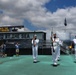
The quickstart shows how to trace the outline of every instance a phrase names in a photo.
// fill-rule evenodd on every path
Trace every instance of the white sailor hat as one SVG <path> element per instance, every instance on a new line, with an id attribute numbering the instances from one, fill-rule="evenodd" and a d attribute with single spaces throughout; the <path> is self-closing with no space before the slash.
<path id="1" fill-rule="evenodd" d="M 36 34 L 33 36 L 38 36 Z"/>

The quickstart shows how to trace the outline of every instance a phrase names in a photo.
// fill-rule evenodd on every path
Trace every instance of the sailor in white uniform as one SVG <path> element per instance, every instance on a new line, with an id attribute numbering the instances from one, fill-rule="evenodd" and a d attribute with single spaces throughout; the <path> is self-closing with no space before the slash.
<path id="1" fill-rule="evenodd" d="M 33 62 L 36 63 L 37 62 L 38 52 L 38 47 L 39 39 L 37 39 L 37 35 L 34 35 L 33 39 L 32 40 L 32 48 L 33 58 Z"/>
<path id="2" fill-rule="evenodd" d="M 74 39 L 73 40 L 73 41 L 75 45 L 74 44 L 75 56 L 75 60 L 76 58 L 76 35 Z"/>
<path id="3" fill-rule="evenodd" d="M 56 34 L 54 34 L 54 36 L 52 40 L 53 41 L 53 45 L 54 51 L 52 55 L 53 55 L 53 65 L 57 65 L 57 62 L 60 56 L 60 40 L 57 36 L 56 38 Z"/>
<path id="4" fill-rule="evenodd" d="M 60 46 L 64 45 L 63 44 L 63 43 L 59 38 L 59 43 L 58 48 L 59 46 L 58 51 L 58 53 L 57 60 L 60 61 Z"/>

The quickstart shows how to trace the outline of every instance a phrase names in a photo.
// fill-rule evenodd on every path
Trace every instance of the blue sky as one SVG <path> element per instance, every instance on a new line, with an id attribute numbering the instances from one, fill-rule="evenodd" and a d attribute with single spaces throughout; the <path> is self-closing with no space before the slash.
<path id="1" fill-rule="evenodd" d="M 76 0 L 51 0 L 50 2 L 45 4 L 45 7 L 52 12 L 54 12 L 58 9 L 63 9 L 64 7 L 64 9 L 68 7 L 75 7 L 76 5 Z"/>
<path id="2" fill-rule="evenodd" d="M 32 23 L 27 20 L 24 20 L 24 26 L 28 28 L 28 29 L 33 31 L 40 30 L 45 30 L 45 28 L 43 27 L 37 27 L 32 25 Z"/>
<path id="3" fill-rule="evenodd" d="M 47 10 L 48 11 L 52 13 L 56 12 L 58 9 L 66 9 L 67 8 L 76 7 L 76 0 L 51 0 L 42 7 L 45 7 Z M 31 22 L 27 21 L 24 22 L 25 27 L 26 27 L 31 30 L 40 30 L 38 29 L 42 30 L 41 29 L 45 30 L 47 28 L 41 28 L 40 26 L 40 28 L 32 25 Z M 28 27 L 27 25 L 28 23 Z"/>
<path id="4" fill-rule="evenodd" d="M 65 26 L 62 24 L 64 24 L 64 20 L 66 17 L 68 24 L 67 28 L 72 28 L 70 27 L 74 28 L 76 25 L 75 26 L 76 22 L 76 0 L 0 0 L 0 25 L 24 25 L 27 30 L 33 30 L 31 31 L 40 30 L 46 30 L 50 29 L 49 30 L 53 27 Z M 66 27 L 61 27 L 64 28 Z"/>

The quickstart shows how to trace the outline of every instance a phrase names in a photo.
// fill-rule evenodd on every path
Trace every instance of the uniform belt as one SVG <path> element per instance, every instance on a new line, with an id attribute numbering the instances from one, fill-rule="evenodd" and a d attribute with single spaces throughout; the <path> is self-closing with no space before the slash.
<path id="1" fill-rule="evenodd" d="M 52 46 L 56 46 L 58 45 L 54 45 Z"/>

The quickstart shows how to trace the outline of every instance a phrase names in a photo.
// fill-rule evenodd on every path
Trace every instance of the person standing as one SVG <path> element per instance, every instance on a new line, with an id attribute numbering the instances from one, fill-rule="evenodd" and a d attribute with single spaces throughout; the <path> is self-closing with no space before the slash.
<path id="1" fill-rule="evenodd" d="M 5 51 L 6 53 L 6 45 L 7 44 L 3 43 L 3 52 L 4 58 L 6 56 Z"/>
<path id="2" fill-rule="evenodd" d="M 53 40 L 53 48 L 54 50 L 52 55 L 53 59 L 53 65 L 56 66 L 58 65 L 57 62 L 59 60 L 60 54 L 60 40 L 56 35 L 55 33 L 53 36 L 52 42 Z"/>
<path id="3" fill-rule="evenodd" d="M 5 43 L 2 43 L 1 47 L 1 51 L 2 57 L 5 57 L 6 45 Z"/>
<path id="4" fill-rule="evenodd" d="M 76 35 L 74 39 L 73 38 L 74 45 L 75 57 L 76 60 Z"/>
<path id="5" fill-rule="evenodd" d="M 3 44 L 1 44 L 0 49 L 0 56 L 3 57 Z"/>
<path id="6" fill-rule="evenodd" d="M 19 44 L 17 43 L 15 44 L 16 52 L 16 56 L 19 56 Z"/>
<path id="7" fill-rule="evenodd" d="M 37 63 L 38 51 L 38 47 L 39 39 L 37 39 L 37 35 L 34 35 L 33 39 L 32 40 L 32 47 L 33 59 L 33 63 Z"/>
<path id="8" fill-rule="evenodd" d="M 58 47 L 58 53 L 57 60 L 60 61 L 60 46 L 64 45 L 63 44 L 63 40 L 62 42 L 58 37 L 59 41 L 59 47 L 58 45 L 59 49 Z"/>

